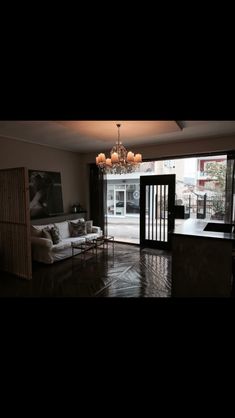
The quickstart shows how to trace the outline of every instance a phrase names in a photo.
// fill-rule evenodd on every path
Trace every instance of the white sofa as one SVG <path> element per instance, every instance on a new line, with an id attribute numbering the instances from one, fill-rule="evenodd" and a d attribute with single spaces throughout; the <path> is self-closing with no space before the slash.
<path id="1" fill-rule="evenodd" d="M 69 221 L 58 222 L 58 223 L 43 225 L 31 225 L 31 237 L 32 259 L 36 261 L 44 263 L 49 264 L 71 257 L 72 253 L 71 242 L 85 242 L 85 239 L 97 238 L 97 237 L 102 235 L 102 231 L 100 227 L 96 226 L 92 226 L 92 233 L 76 237 L 71 237 L 70 232 Z M 59 230 L 62 241 L 57 244 L 53 244 L 52 240 L 41 237 L 42 229 L 47 227 L 52 228 L 50 227 L 57 226 Z M 74 254 L 77 254 L 81 251 L 74 249 Z M 81 218 L 72 220 L 72 222 L 78 222 Z"/>

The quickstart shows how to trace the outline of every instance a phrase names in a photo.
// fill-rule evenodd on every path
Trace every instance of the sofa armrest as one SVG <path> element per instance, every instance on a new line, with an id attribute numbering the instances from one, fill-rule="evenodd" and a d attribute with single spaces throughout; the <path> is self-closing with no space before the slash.
<path id="1" fill-rule="evenodd" d="M 31 236 L 31 241 L 32 245 L 37 246 L 48 248 L 52 248 L 53 244 L 52 240 L 44 238 L 39 237 L 35 237 Z"/>
<path id="2" fill-rule="evenodd" d="M 98 226 L 92 226 L 92 233 L 101 233 L 102 232 L 100 227 Z"/>

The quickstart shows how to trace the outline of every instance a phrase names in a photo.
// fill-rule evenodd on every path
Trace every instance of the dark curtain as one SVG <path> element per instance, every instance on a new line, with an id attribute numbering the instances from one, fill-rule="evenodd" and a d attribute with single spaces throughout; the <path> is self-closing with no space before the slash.
<path id="1" fill-rule="evenodd" d="M 107 235 L 107 182 L 106 177 L 99 169 L 95 164 L 90 164 L 90 217 L 93 221 L 93 225 L 100 226 L 104 234 Z"/>
<path id="2" fill-rule="evenodd" d="M 235 152 L 232 153 L 227 155 L 227 163 L 226 184 L 226 194 L 225 213 L 225 222 L 230 223 L 234 223 L 235 221 Z"/>

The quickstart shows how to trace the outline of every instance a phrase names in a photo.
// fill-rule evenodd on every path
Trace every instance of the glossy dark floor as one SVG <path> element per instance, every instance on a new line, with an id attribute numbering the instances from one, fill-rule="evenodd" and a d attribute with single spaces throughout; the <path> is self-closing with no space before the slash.
<path id="1" fill-rule="evenodd" d="M 33 267 L 33 279 L 28 281 L 5 273 L 1 273 L 0 286 L 0 297 L 48 297 L 167 297 L 171 296 L 171 255 L 167 252 L 158 250 L 144 249 L 140 251 L 138 246 L 119 244 L 115 243 L 114 252 L 110 243 L 109 248 L 104 250 L 100 248 L 97 255 L 87 252 L 85 256 L 80 255 L 51 265 L 35 264 Z"/>

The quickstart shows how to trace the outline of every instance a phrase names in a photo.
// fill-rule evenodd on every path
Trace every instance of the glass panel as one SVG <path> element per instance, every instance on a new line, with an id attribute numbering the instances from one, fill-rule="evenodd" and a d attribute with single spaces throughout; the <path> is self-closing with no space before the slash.
<path id="1" fill-rule="evenodd" d="M 116 191 L 116 215 L 119 215 L 124 216 L 124 191 Z"/>
<path id="2" fill-rule="evenodd" d="M 154 203 L 153 208 L 155 216 L 154 217 L 155 222 L 156 222 L 154 234 L 153 233 L 154 240 L 162 241 L 167 242 L 168 240 L 168 185 L 156 185 L 158 186 L 154 186 Z"/>
<path id="3" fill-rule="evenodd" d="M 140 188 L 140 184 L 138 183 L 134 184 L 127 184 L 126 187 L 126 214 L 139 214 L 139 208 Z"/>
<path id="4" fill-rule="evenodd" d="M 149 230 L 148 239 L 151 240 L 153 239 L 152 233 L 153 235 L 153 221 L 152 223 L 153 215 L 153 190 L 154 186 L 152 185 L 147 186 L 149 187 L 148 204 L 149 209 L 148 218 L 148 228 Z"/>
<path id="5" fill-rule="evenodd" d="M 226 185 L 225 198 L 225 222 L 230 223 L 234 223 L 235 213 L 235 155 L 231 154 L 233 155 L 229 155 L 227 163 Z"/>
<path id="6" fill-rule="evenodd" d="M 107 211 L 108 215 L 114 215 L 114 186 L 110 187 L 108 185 L 107 196 Z"/>
<path id="7" fill-rule="evenodd" d="M 146 185 L 146 205 L 145 222 L 145 239 L 149 239 L 149 187 L 150 186 Z"/>
<path id="8" fill-rule="evenodd" d="M 155 187 L 153 184 L 152 189 L 151 203 L 152 209 L 151 224 L 151 238 L 153 241 L 154 237 L 154 205 L 155 189 L 154 191 Z"/>
<path id="9" fill-rule="evenodd" d="M 156 240 L 157 238 L 157 223 L 156 214 L 157 194 L 157 187 L 158 186 L 154 185 L 154 190 L 153 188 L 154 193 L 152 194 L 154 194 L 153 199 L 154 197 L 153 204 L 153 239 Z"/>
<path id="10" fill-rule="evenodd" d="M 226 219 L 224 216 L 229 209 L 229 217 L 231 218 L 232 201 L 235 200 L 234 187 L 231 183 L 227 192 L 229 195 L 229 205 L 225 206 L 225 185 L 227 166 L 227 155 L 206 156 L 174 159 L 175 160 L 161 160 L 141 163 L 139 170 L 134 173 L 118 175 L 107 175 L 108 185 L 108 192 L 111 188 L 115 191 L 108 194 L 107 215 L 110 235 L 114 235 L 117 240 L 136 243 L 139 243 L 139 217 L 140 213 L 138 208 L 139 202 L 138 193 L 140 180 L 140 176 L 151 175 L 155 175 L 176 174 L 175 204 L 179 207 L 180 216 L 176 220 L 176 225 L 183 223 L 189 218 L 195 218 L 203 216 L 209 219 L 221 220 Z M 160 188 L 156 186 L 153 190 L 148 186 L 146 192 L 146 239 L 160 240 L 160 219 L 162 228 L 161 233 L 161 241 L 167 241 L 167 235 L 168 224 L 167 213 L 168 191 L 167 187 L 162 189 L 162 203 L 160 208 Z M 124 199 L 117 199 L 117 205 L 123 204 L 118 201 L 124 200 L 124 207 L 116 206 L 116 194 L 115 190 L 122 192 L 125 190 L 124 195 Z M 235 215 L 235 202 L 233 208 L 233 220 Z M 203 198 L 206 193 L 206 197 L 205 208 Z M 156 211 L 158 215 L 158 221 L 156 218 Z M 166 193 L 165 201 L 163 197 Z M 114 219 L 117 215 L 118 219 Z"/>
<path id="11" fill-rule="evenodd" d="M 168 242 L 168 185 L 165 186 L 164 204 L 165 221 L 164 226 L 164 241 Z"/>

